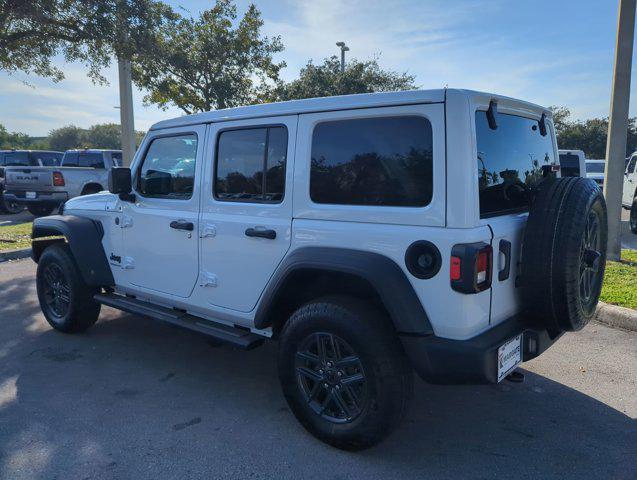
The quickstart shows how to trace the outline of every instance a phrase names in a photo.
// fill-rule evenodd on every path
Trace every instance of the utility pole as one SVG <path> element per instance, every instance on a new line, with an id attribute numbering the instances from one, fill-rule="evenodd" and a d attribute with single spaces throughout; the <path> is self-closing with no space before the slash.
<path id="1" fill-rule="evenodd" d="M 345 69 L 345 52 L 351 50 L 346 46 L 345 42 L 340 41 L 335 44 L 341 49 L 341 73 L 344 73 Z"/>
<path id="2" fill-rule="evenodd" d="M 136 150 L 136 141 L 135 137 L 133 108 L 132 91 L 131 62 L 127 60 L 118 59 L 119 81 L 120 109 L 121 131 L 122 157 L 122 162 L 123 166 L 130 166 Z"/>
<path id="3" fill-rule="evenodd" d="M 608 243 L 607 256 L 609 260 L 619 261 L 621 254 L 621 201 L 623 186 L 623 177 L 625 166 L 632 62 L 636 0 L 619 0 L 618 23 L 610 111 L 608 134 L 607 139 L 604 190 L 608 212 Z"/>

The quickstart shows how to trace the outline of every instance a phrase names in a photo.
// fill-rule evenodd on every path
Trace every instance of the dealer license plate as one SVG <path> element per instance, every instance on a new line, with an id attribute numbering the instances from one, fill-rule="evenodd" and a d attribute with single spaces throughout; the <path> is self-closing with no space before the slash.
<path id="1" fill-rule="evenodd" d="M 498 364 L 498 377 L 497 381 L 499 382 L 511 372 L 521 363 L 522 342 L 522 336 L 521 334 L 506 342 L 498 348 L 498 356 L 497 360 Z"/>
<path id="2" fill-rule="evenodd" d="M 36 192 L 26 192 L 25 196 L 26 196 L 27 199 L 36 199 L 37 195 Z"/>

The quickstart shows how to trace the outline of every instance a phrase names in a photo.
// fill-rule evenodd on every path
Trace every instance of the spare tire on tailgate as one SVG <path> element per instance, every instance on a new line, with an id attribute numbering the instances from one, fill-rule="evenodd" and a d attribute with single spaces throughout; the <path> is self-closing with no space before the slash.
<path id="1" fill-rule="evenodd" d="M 534 195 L 525 231 L 522 252 L 522 287 L 529 313 L 552 331 L 577 331 L 584 327 L 594 314 L 601 290 L 605 266 L 607 241 L 607 214 L 605 200 L 599 188 L 593 180 L 577 177 L 546 179 L 539 185 Z"/>

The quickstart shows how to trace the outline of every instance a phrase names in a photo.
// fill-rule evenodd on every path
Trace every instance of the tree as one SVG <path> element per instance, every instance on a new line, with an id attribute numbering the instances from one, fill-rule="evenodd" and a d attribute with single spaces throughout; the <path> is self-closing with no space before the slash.
<path id="1" fill-rule="evenodd" d="M 63 151 L 74 148 L 80 148 L 87 147 L 87 139 L 86 130 L 80 128 L 73 125 L 69 125 L 53 130 L 49 133 L 49 144 L 51 149 L 59 151 Z"/>
<path id="2" fill-rule="evenodd" d="M 608 126 L 608 118 L 595 118 L 584 120 L 572 120 L 569 109 L 565 107 L 559 107 L 553 106 L 551 109 L 553 113 L 558 145 L 560 149 L 576 149 L 583 150 L 588 158 L 602 159 L 605 158 L 606 145 Z M 627 146 L 626 156 L 637 150 L 637 117 L 629 118 Z"/>
<path id="3" fill-rule="evenodd" d="M 19 71 L 40 75 L 58 81 L 64 78 L 64 73 L 50 61 L 56 55 L 63 55 L 66 61 L 80 61 L 89 67 L 89 76 L 95 81 L 105 83 L 106 79 L 100 74 L 101 69 L 109 65 L 113 57 L 129 59 L 135 53 L 152 50 L 157 32 L 168 22 L 174 20 L 176 16 L 172 9 L 160 1 L 148 0 L 0 0 L 0 69 L 13 73 Z"/>
<path id="4" fill-rule="evenodd" d="M 30 138 L 27 134 L 16 132 L 8 132 L 4 125 L 0 124 L 0 149 L 13 149 L 28 148 L 31 142 Z"/>
<path id="5" fill-rule="evenodd" d="M 363 93 L 408 90 L 417 88 L 414 82 L 415 77 L 406 73 L 400 73 L 381 69 L 376 58 L 362 62 L 355 59 L 349 61 L 346 65 L 345 72 L 341 73 L 340 61 L 335 55 L 324 60 L 323 64 L 315 65 L 311 60 L 302 68 L 298 79 L 284 85 L 280 85 L 276 92 L 278 100 L 286 100 Z"/>
<path id="6" fill-rule="evenodd" d="M 171 24 L 161 34 L 153 51 L 135 56 L 133 64 L 133 78 L 136 83 L 150 92 L 144 98 L 145 104 L 155 104 L 164 109 L 171 103 L 187 113 L 205 111 L 261 102 L 268 97 L 279 77 L 279 70 L 285 66 L 285 62 L 275 63 L 272 56 L 284 49 L 279 37 L 270 39 L 261 35 L 262 20 L 260 13 L 254 5 L 250 5 L 247 11 L 237 24 L 237 7 L 229 0 L 218 0 L 212 9 L 202 12 L 197 19 L 184 18 Z"/>

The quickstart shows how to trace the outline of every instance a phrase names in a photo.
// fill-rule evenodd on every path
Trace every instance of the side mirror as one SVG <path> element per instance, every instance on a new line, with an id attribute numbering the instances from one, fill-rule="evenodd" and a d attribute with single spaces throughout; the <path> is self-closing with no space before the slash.
<path id="1" fill-rule="evenodd" d="M 131 169 L 124 167 L 114 167 L 110 169 L 108 177 L 108 191 L 114 194 L 129 194 L 132 190 Z"/>

